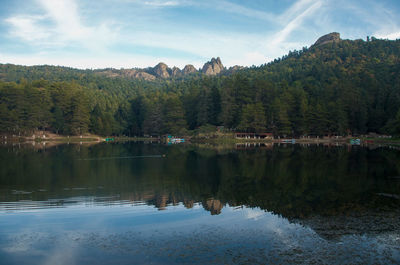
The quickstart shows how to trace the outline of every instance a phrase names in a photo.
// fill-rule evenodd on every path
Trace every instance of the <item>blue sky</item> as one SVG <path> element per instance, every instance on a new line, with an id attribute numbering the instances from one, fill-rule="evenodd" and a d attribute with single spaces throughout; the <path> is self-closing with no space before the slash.
<path id="1" fill-rule="evenodd" d="M 153 66 L 161 61 L 173 66 L 182 67 L 189 63 L 200 67 L 212 57 L 220 57 L 225 66 L 242 65 L 247 66 L 263 64 L 283 55 L 289 51 L 312 45 L 320 35 L 336 31 L 345 39 L 364 39 L 368 36 L 392 39 L 400 38 L 400 2 L 396 0 L 282 0 L 278 1 L 266 0 L 214 0 L 20 0 L 0 0 L 0 63 L 11 63 L 27 65 L 47 64 L 68 66 L 80 68 L 128 68 Z"/>

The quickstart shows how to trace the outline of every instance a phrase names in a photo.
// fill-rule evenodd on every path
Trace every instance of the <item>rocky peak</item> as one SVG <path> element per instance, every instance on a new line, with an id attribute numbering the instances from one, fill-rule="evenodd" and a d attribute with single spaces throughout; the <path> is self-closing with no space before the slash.
<path id="1" fill-rule="evenodd" d="M 313 46 L 320 46 L 329 43 L 335 43 L 340 41 L 340 33 L 334 32 L 332 33 L 330 33 L 323 36 L 318 39 Z"/>
<path id="2" fill-rule="evenodd" d="M 143 79 L 148 81 L 152 81 L 156 79 L 156 77 L 155 76 L 145 72 L 136 72 L 138 73 L 133 76 L 134 78 Z"/>
<path id="3" fill-rule="evenodd" d="M 169 74 L 170 69 L 168 67 L 165 63 L 160 62 L 160 63 L 156 65 L 153 69 L 154 72 L 157 77 L 164 78 L 169 78 L 170 76 L 170 72 Z"/>
<path id="4" fill-rule="evenodd" d="M 202 69 L 202 72 L 206 75 L 216 75 L 220 73 L 224 70 L 224 66 L 223 66 L 221 61 L 219 57 L 215 58 L 217 59 L 213 58 L 209 62 L 205 63 Z"/>
<path id="5" fill-rule="evenodd" d="M 173 77 L 177 77 L 182 75 L 182 71 L 177 67 L 174 66 L 171 70 L 171 76 Z"/>
<path id="6" fill-rule="evenodd" d="M 185 66 L 182 71 L 183 75 L 189 74 L 197 72 L 196 68 L 193 65 L 189 64 Z"/>

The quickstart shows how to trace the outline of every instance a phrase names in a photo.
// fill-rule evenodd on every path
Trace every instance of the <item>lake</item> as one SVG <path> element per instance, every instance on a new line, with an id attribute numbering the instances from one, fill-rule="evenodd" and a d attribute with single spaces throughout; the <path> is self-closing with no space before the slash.
<path id="1" fill-rule="evenodd" d="M 381 147 L 301 145 L 242 145 L 227 147 L 204 145 L 164 145 L 156 143 L 128 143 L 104 143 L 88 146 L 83 145 L 33 146 L 14 144 L 0 147 L 0 264 L 247 264 L 283 264 L 288 263 L 313 264 L 400 264 L 400 152 L 398 148 Z"/>

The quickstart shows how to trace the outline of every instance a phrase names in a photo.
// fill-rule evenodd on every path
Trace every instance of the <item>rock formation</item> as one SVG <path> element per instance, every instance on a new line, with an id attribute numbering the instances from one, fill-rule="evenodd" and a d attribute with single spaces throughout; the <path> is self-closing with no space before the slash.
<path id="1" fill-rule="evenodd" d="M 195 201 L 191 200 L 184 199 L 183 203 L 186 208 L 189 209 L 193 208 L 194 204 L 194 202 Z"/>
<path id="2" fill-rule="evenodd" d="M 137 73 L 134 77 L 134 78 L 143 79 L 147 81 L 151 81 L 156 79 L 156 77 L 155 76 L 150 74 L 146 72 L 137 72 Z"/>
<path id="3" fill-rule="evenodd" d="M 164 78 L 169 78 L 170 76 L 169 71 L 170 69 L 168 67 L 165 63 L 160 62 L 160 63 L 156 65 L 153 69 L 154 73 L 157 77 Z"/>
<path id="4" fill-rule="evenodd" d="M 190 65 L 186 65 L 183 69 L 182 71 L 183 75 L 185 75 L 197 72 L 196 68 L 193 65 L 189 64 Z"/>
<path id="5" fill-rule="evenodd" d="M 332 43 L 339 42 L 341 40 L 340 37 L 340 33 L 334 32 L 329 34 L 328 34 L 321 37 L 317 40 L 313 46 L 320 46 L 328 43 Z"/>
<path id="6" fill-rule="evenodd" d="M 187 65 L 181 70 L 177 67 L 170 68 L 164 63 L 161 62 L 154 67 L 150 67 L 142 69 L 138 68 L 130 69 L 111 69 L 113 68 L 95 70 L 97 74 L 106 76 L 111 78 L 115 78 L 122 77 L 132 79 L 143 79 L 149 81 L 154 80 L 158 78 L 164 79 L 172 77 L 179 77 L 199 72 L 193 65 L 189 64 Z M 217 59 L 213 58 L 203 66 L 201 72 L 206 75 L 217 75 L 226 70 L 223 65 L 219 57 Z M 234 66 L 229 69 L 228 73 L 242 69 L 242 67 Z"/>
<path id="7" fill-rule="evenodd" d="M 202 204 L 205 210 L 209 211 L 211 214 L 212 215 L 216 215 L 220 214 L 223 207 L 223 205 L 220 200 L 214 199 L 210 199 L 208 200 L 202 203 Z"/>
<path id="8" fill-rule="evenodd" d="M 168 196 L 166 195 L 158 195 L 160 196 L 156 196 L 155 201 L 155 207 L 159 209 L 157 210 L 165 210 L 167 206 L 168 198 Z"/>
<path id="9" fill-rule="evenodd" d="M 205 63 L 202 69 L 202 73 L 206 75 L 216 75 L 220 73 L 224 70 L 224 66 L 223 66 L 221 61 L 219 57 L 215 58 L 212 58 L 210 62 Z"/>
<path id="10" fill-rule="evenodd" d="M 171 71 L 171 76 L 174 77 L 178 77 L 182 75 L 182 71 L 177 67 L 174 66 Z"/>

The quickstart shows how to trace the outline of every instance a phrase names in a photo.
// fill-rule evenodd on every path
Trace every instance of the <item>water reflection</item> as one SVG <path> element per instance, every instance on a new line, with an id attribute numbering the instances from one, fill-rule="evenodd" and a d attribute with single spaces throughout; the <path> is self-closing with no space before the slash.
<path id="1" fill-rule="evenodd" d="M 0 209 L 7 210 L 53 207 L 66 207 L 73 204 L 121 204 L 142 202 L 162 210 L 168 206 L 183 203 L 189 210 L 195 202 L 200 204 L 213 215 L 219 214 L 224 205 L 258 207 L 291 218 L 301 218 L 313 215 L 334 215 L 341 213 L 374 209 L 380 210 L 397 209 L 399 205 L 400 185 L 400 157 L 398 151 L 381 148 L 371 150 L 359 147 L 338 147 L 315 146 L 303 147 L 298 145 L 278 146 L 269 145 L 259 148 L 219 149 L 190 146 L 165 146 L 154 144 L 102 144 L 90 146 L 72 145 L 58 146 L 46 149 L 36 149 L 8 147 L 0 149 L 1 170 L 0 175 Z"/>
<path id="2" fill-rule="evenodd" d="M 263 145 L 227 148 L 219 146 L 166 146 L 155 144 L 127 144 L 65 145 L 34 149 L 21 146 L 0 147 L 0 264 L 80 264 L 85 263 L 108 264 L 112 263 L 163 264 L 185 263 L 206 264 L 250 264 L 295 263 L 342 264 L 346 263 L 395 264 L 400 261 L 400 206 L 398 198 L 400 194 L 400 157 L 397 149 L 338 146 Z"/>

